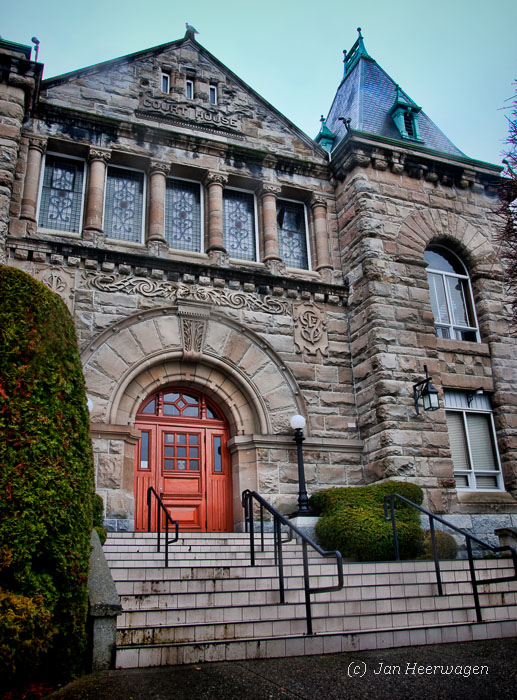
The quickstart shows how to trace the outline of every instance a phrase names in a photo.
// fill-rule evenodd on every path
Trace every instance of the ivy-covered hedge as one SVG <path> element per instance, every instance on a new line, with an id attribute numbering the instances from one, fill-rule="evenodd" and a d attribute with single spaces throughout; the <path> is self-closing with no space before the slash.
<path id="1" fill-rule="evenodd" d="M 344 557 L 358 561 L 384 561 L 394 559 L 394 548 L 392 524 L 384 519 L 384 496 L 394 493 L 398 493 L 419 505 L 423 502 L 423 491 L 418 486 L 404 482 L 391 481 L 362 487 L 347 487 L 323 490 L 314 494 L 310 500 L 310 505 L 322 515 L 316 527 L 316 532 L 324 547 L 330 550 L 338 549 Z M 396 499 L 395 504 L 400 553 L 402 558 L 416 558 L 422 550 L 423 535 L 418 511 Z"/>
<path id="2" fill-rule="evenodd" d="M 81 670 L 86 642 L 87 584 L 94 488 L 92 454 L 83 376 L 72 319 L 63 301 L 46 287 L 21 271 L 1 265 L 0 271 L 0 515 L 0 677 L 11 679 L 31 669 L 36 675 L 43 666 L 64 675 Z"/>

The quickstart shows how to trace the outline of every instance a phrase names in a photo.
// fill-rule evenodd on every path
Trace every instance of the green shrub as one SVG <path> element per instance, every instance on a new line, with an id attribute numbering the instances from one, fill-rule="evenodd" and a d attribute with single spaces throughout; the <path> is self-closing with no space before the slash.
<path id="1" fill-rule="evenodd" d="M 384 496 L 394 493 L 398 493 L 419 505 L 423 502 L 423 490 L 413 484 L 392 481 L 363 487 L 351 487 L 331 489 L 318 492 L 311 497 L 310 502 L 322 515 L 315 529 L 325 549 L 338 549 L 344 557 L 360 561 L 390 560 L 394 558 L 394 545 L 392 524 L 384 520 Z M 400 554 L 402 558 L 416 558 L 421 551 L 423 535 L 420 525 L 419 512 L 397 499 L 395 503 L 396 519 Z"/>
<path id="2" fill-rule="evenodd" d="M 4 598 L 4 607 L 9 601 L 33 600 L 26 604 L 26 613 L 34 628 L 40 629 L 40 623 L 48 613 L 50 636 L 34 637 L 32 655 L 48 668 L 55 667 L 58 672 L 72 673 L 81 668 L 86 641 L 87 582 L 92 522 L 93 464 L 83 377 L 73 323 L 63 300 L 24 272 L 0 265 L 0 434 L 0 555 L 0 585 L 4 593 L 22 597 Z M 11 659 L 23 652 L 28 659 L 27 640 L 13 634 L 8 650 L 2 650 L 0 673 L 12 665 Z M 22 605 L 21 601 L 13 611 L 16 620 Z"/>
<path id="3" fill-rule="evenodd" d="M 437 548 L 437 551 L 439 559 L 455 559 L 458 552 L 458 546 L 456 541 L 452 535 L 446 532 L 439 530 L 435 530 L 435 536 Z M 426 530 L 424 533 L 423 546 L 422 552 L 419 558 L 427 560 L 430 559 L 434 559 L 432 540 L 430 530 Z"/>
<path id="4" fill-rule="evenodd" d="M 42 597 L 36 596 L 31 598 L 21 595 L 0 590 L 0 654 L 4 678 L 8 681 L 16 676 L 20 677 L 30 672 L 33 667 L 38 665 L 40 661 L 49 650 L 55 631 L 52 626 L 51 613 L 45 608 Z"/>

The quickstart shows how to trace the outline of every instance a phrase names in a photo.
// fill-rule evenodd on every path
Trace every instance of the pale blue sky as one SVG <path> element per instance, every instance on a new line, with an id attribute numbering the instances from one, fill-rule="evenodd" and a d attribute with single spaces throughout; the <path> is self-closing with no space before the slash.
<path id="1" fill-rule="evenodd" d="M 499 164 L 507 127 L 504 108 L 514 93 L 513 81 L 517 78 L 517 51 L 515 37 L 517 22 L 517 0 L 327 0 L 319 3 L 305 0 L 260 0 L 254 3 L 231 0 L 147 0 L 91 0 L 75 3 L 62 0 L 9 0 L 9 6 L 2 9 L 0 33 L 3 38 L 28 45 L 35 34 L 41 41 L 39 59 L 44 65 L 46 78 L 181 38 L 185 32 L 186 20 L 199 30 L 198 42 L 313 138 L 318 131 L 320 114 L 326 115 L 342 76 L 342 49 L 350 49 L 357 36 L 356 27 L 361 26 L 368 52 L 462 151 L 473 158 Z"/>

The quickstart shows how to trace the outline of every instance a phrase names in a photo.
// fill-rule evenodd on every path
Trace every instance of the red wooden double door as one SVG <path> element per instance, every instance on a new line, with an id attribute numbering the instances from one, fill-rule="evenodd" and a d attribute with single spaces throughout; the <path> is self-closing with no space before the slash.
<path id="1" fill-rule="evenodd" d="M 231 531 L 233 527 L 231 473 L 227 442 L 229 437 L 228 426 L 220 410 L 203 395 L 189 389 L 173 387 L 161 390 L 146 399 L 138 412 L 135 427 L 141 431 L 141 437 L 136 449 L 134 490 L 135 496 L 135 531 L 146 531 L 148 522 L 147 503 L 147 488 L 153 486 L 174 519 L 179 521 L 180 531 L 220 532 Z M 152 507 L 152 529 L 156 529 L 155 507 Z"/>

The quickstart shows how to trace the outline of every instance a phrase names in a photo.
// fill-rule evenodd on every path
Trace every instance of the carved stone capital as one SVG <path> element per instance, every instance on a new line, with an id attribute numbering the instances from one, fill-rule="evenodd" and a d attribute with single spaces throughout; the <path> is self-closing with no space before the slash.
<path id="1" fill-rule="evenodd" d="M 213 172 L 209 172 L 205 177 L 205 184 L 209 187 L 214 184 L 217 184 L 223 187 L 227 184 L 228 180 L 227 176 L 221 173 Z"/>
<path id="2" fill-rule="evenodd" d="M 162 174 L 166 177 L 170 171 L 170 164 L 160 161 L 152 161 L 150 165 L 149 171 L 152 176 L 155 173 Z"/>
<path id="3" fill-rule="evenodd" d="M 38 150 L 41 154 L 45 153 L 47 146 L 47 138 L 39 136 L 29 136 L 29 149 Z"/>
<path id="4" fill-rule="evenodd" d="M 324 207 L 326 210 L 327 206 L 327 201 L 325 197 L 321 195 L 317 194 L 313 194 L 311 198 L 310 203 L 311 208 L 314 208 L 320 206 Z"/>
<path id="5" fill-rule="evenodd" d="M 271 183 L 264 183 L 258 186 L 257 192 L 261 198 L 267 195 L 273 195 L 277 198 L 281 192 L 281 186 Z"/>
<path id="6" fill-rule="evenodd" d="M 106 150 L 102 149 L 97 149 L 93 148 L 89 150 L 88 159 L 88 163 L 99 160 L 107 164 L 111 158 L 111 151 Z"/>

